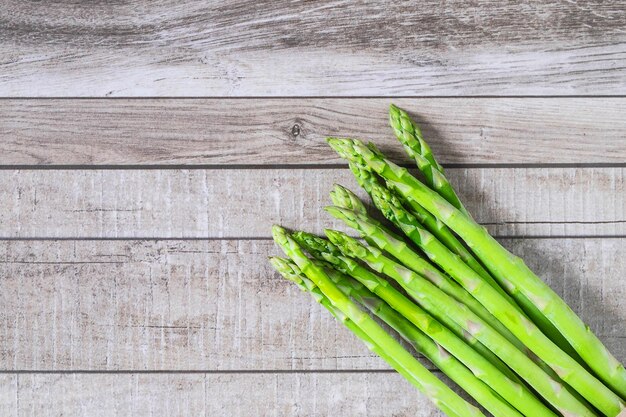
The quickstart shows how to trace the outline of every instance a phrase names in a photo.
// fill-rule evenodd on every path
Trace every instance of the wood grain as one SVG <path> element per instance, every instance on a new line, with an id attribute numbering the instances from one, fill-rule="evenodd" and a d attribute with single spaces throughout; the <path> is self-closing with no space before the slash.
<path id="1" fill-rule="evenodd" d="M 552 1 L 537 3 L 523 0 L 493 3 L 424 1 L 417 8 L 393 1 L 312 1 L 284 2 L 239 0 L 226 3 L 215 1 L 200 2 L 164 0 L 149 2 L 86 4 L 65 0 L 50 8 L 47 3 L 4 0 L 0 12 L 0 96 L 167 96 L 460 95 L 623 94 L 626 86 L 626 14 L 620 2 L 584 1 L 570 2 Z"/>
<path id="2" fill-rule="evenodd" d="M 3 290 L 0 294 L 0 361 L 3 371 L 30 370 L 171 371 L 368 370 L 389 368 L 308 296 L 273 272 L 266 256 L 280 253 L 271 241 L 64 241 L 0 241 L 0 273 Z M 626 330 L 623 325 L 626 318 L 626 286 L 624 280 L 615 279 L 626 274 L 626 238 L 608 239 L 505 239 L 503 244 L 522 257 L 590 326 L 620 360 L 626 360 Z"/>
<path id="3" fill-rule="evenodd" d="M 211 238 L 244 237 L 269 237 L 271 225 L 276 223 L 320 233 L 327 227 L 341 227 L 341 222 L 333 220 L 322 208 L 331 203 L 328 194 L 334 183 L 344 184 L 363 195 L 348 169 L 297 169 L 98 170 L 8 170 L 0 171 L 0 195 L 4 196 L 0 204 L 0 236 L 13 238 L 96 237 L 132 238 L 140 237 Z M 478 221 L 484 224 L 493 234 L 501 236 L 554 235 L 623 235 L 626 231 L 626 203 L 623 198 L 626 187 L 624 168 L 524 168 L 470 169 L 448 169 L 448 176 L 460 192 L 462 199 Z"/>
<path id="4" fill-rule="evenodd" d="M 195 416 L 217 417 L 248 416 L 270 417 L 293 416 L 330 417 L 338 416 L 371 417 L 383 415 L 429 417 L 445 417 L 431 403 L 398 375 L 391 373 L 355 373 L 325 374 L 200 374 L 166 375 L 159 374 L 137 375 L 32 375 L 0 376 L 0 385 L 3 378 L 16 380 L 7 392 L 7 398 L 19 398 L 19 406 L 10 403 L 0 406 L 6 408 L 8 416 L 69 417 L 97 417 L 120 416 L 151 417 L 157 415 L 165 415 L 174 417 Z"/>
<path id="5" fill-rule="evenodd" d="M 14 374 L 12 375 L 0 374 L 0 413 L 4 416 L 16 416 L 18 412 L 17 390 L 18 392 L 17 383 L 18 376 Z"/>
<path id="6" fill-rule="evenodd" d="M 624 163 L 626 159 L 626 98 L 439 98 L 407 99 L 310 99 L 243 99 L 47 100 L 0 100 L 0 165 L 187 165 L 334 164 L 343 163 L 323 140 L 330 135 L 356 137 L 374 141 L 398 162 L 411 163 L 393 136 L 387 122 L 387 108 L 391 101 L 413 112 L 439 160 L 445 164 L 473 164 Z"/>

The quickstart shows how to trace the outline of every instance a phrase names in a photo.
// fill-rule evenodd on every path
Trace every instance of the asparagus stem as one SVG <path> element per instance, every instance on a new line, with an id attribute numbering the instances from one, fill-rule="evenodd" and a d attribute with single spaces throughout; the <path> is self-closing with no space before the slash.
<path id="1" fill-rule="evenodd" d="M 414 216 L 406 210 L 399 200 L 386 188 L 378 184 L 372 184 L 372 197 L 377 208 L 382 212 L 384 216 L 401 229 L 429 258 L 432 262 L 436 263 L 480 301 L 486 297 L 497 297 L 495 288 L 481 285 L 482 277 L 461 260 L 459 256 L 452 252 L 434 237 L 431 233 L 424 229 Z M 526 351 L 524 346 L 509 330 L 503 331 L 499 327 L 495 328 L 521 350 Z M 509 310 L 517 310 L 519 314 L 523 314 L 517 305 L 509 297 L 498 292 L 499 296 L 507 302 Z M 476 295 L 482 292 L 486 293 L 483 298 Z"/>
<path id="2" fill-rule="evenodd" d="M 351 297 L 393 328 L 399 335 L 414 347 L 416 351 L 422 354 L 453 380 L 482 406 L 494 416 L 522 417 L 522 414 L 505 401 L 487 385 L 476 377 L 472 372 L 442 347 L 417 328 L 408 320 L 371 292 L 363 285 L 339 272 L 331 269 L 327 271 L 329 276 L 345 294 Z"/>
<path id="3" fill-rule="evenodd" d="M 384 274 L 398 282 L 407 292 L 427 310 L 434 307 L 442 309 L 448 317 L 479 340 L 493 352 L 508 363 L 511 368 L 527 382 L 562 414 L 570 416 L 592 416 L 596 415 L 566 390 L 561 383 L 551 378 L 536 364 L 513 344 L 464 305 L 456 302 L 427 280 L 388 257 L 376 248 L 368 247 L 343 233 L 327 229 L 327 235 L 344 255 L 354 258 L 360 259 L 376 271 Z"/>
<path id="4" fill-rule="evenodd" d="M 326 261 L 339 271 L 359 279 L 364 276 L 372 278 L 371 272 L 351 259 L 344 257 L 342 253 L 328 240 L 309 233 L 300 231 L 293 234 L 294 239 L 314 257 L 320 260 Z M 475 338 L 455 323 L 449 320 L 443 314 L 445 324 L 451 330 L 459 337 L 463 339 L 485 358 L 494 365 L 511 380 L 522 383 L 518 376 L 498 357 Z M 563 384 L 579 401 L 588 405 L 585 399 L 576 391 L 566 384 L 562 380 L 548 365 L 539 358 L 534 355 L 530 355 L 530 358 L 538 364 L 550 377 Z M 434 313 L 438 317 L 442 317 L 442 311 Z"/>
<path id="5" fill-rule="evenodd" d="M 343 255 L 330 241 L 302 232 L 296 232 L 293 236 L 299 244 L 307 250 L 311 255 L 317 259 L 323 260 L 333 265 L 336 269 L 357 279 L 367 275 L 369 271 L 358 264 L 354 265 L 352 260 L 343 256 Z M 516 374 L 498 357 L 478 340 L 449 318 L 443 310 L 434 308 L 429 312 L 440 321 L 458 337 L 462 339 L 468 344 L 479 354 L 493 365 L 509 379 L 521 384 L 522 382 Z M 359 276 L 353 276 L 355 271 L 359 271 Z M 335 248 L 329 252 L 330 247 Z"/>
<path id="6" fill-rule="evenodd" d="M 508 339 L 517 343 L 523 348 L 522 344 L 518 342 L 515 336 L 475 298 L 464 288 L 444 274 L 425 259 L 420 256 L 403 241 L 398 238 L 387 233 L 385 229 L 371 221 L 369 217 L 359 215 L 353 211 L 331 206 L 325 208 L 331 215 L 341 220 L 358 231 L 364 239 L 374 246 L 389 253 L 406 266 L 429 280 L 444 292 L 465 305 L 482 319 Z M 438 317 L 446 321 L 446 325 L 455 327 L 444 313 Z M 486 355 L 485 350 L 479 345 L 475 347 Z"/>
<path id="7" fill-rule="evenodd" d="M 389 355 L 377 344 L 358 326 L 330 302 L 330 300 L 317 288 L 313 282 L 306 277 L 292 261 L 280 258 L 270 258 L 270 262 L 279 273 L 285 278 L 295 283 L 302 291 L 309 292 L 313 298 L 330 312 L 337 320 L 341 322 L 360 339 L 365 343 L 369 350 L 381 357 L 410 383 L 421 391 L 422 389 L 422 384 L 412 373 L 403 367 Z M 438 407 L 451 416 L 460 417 L 464 417 L 451 409 L 445 404 L 440 404 Z"/>
<path id="8" fill-rule="evenodd" d="M 460 201 L 453 188 L 446 178 L 442 168 L 437 162 L 424 139 L 418 126 L 414 123 L 406 112 L 391 104 L 390 109 L 390 121 L 398 139 L 403 145 L 408 154 L 415 159 L 421 172 L 430 171 L 431 167 L 438 167 L 437 182 L 433 185 L 428 182 L 428 176 L 426 176 L 428 184 L 452 205 L 468 216 L 471 217 Z M 509 286 L 509 291 L 516 302 L 538 326 L 553 341 L 563 350 L 580 363 L 586 365 L 585 362 L 552 322 L 523 294 Z M 411 200 L 407 203 L 412 207 L 424 208 L 415 200 Z M 427 161 L 432 161 L 432 164 L 424 163 L 424 156 L 420 155 L 421 150 L 426 150 Z M 380 156 L 382 156 L 373 144 L 368 144 L 369 148 Z M 470 265 L 477 272 L 483 276 L 483 272 L 488 273 L 480 265 L 481 271 Z M 439 188 L 435 184 L 446 184 L 443 188 Z M 501 285 L 506 286 L 508 281 L 500 281 Z"/>
<path id="9" fill-rule="evenodd" d="M 493 278 L 456 237 L 444 223 L 439 220 L 418 204 L 414 204 L 411 206 L 411 212 L 419 222 L 453 252 L 460 256 L 462 260 L 482 277 L 487 282 L 504 295 L 508 297 L 508 295 Z M 351 162 L 349 165 L 358 183 L 372 196 L 372 190 L 383 187 L 375 176 L 367 167 Z M 344 187 L 342 191 L 347 196 L 341 199 L 347 203 L 359 198 Z M 349 208 L 351 207 L 339 204 L 333 198 L 333 203 L 340 207 Z M 372 146 L 372 150 L 378 150 Z M 338 189 L 335 194 L 339 193 Z"/>
<path id="10" fill-rule="evenodd" d="M 281 226 L 274 226 L 272 230 L 274 239 L 287 256 L 291 258 L 305 276 L 311 280 L 331 302 L 333 306 L 344 314 L 393 360 L 391 366 L 397 363 L 398 368 L 412 376 L 411 380 L 418 382 L 417 388 L 424 393 L 441 409 L 455 416 L 484 416 L 480 411 L 459 396 L 430 372 L 369 316 L 339 290 L 326 274 L 323 269 L 313 263 L 303 252 L 301 248 L 293 238 Z"/>
<path id="11" fill-rule="evenodd" d="M 394 309 L 465 365 L 479 379 L 488 385 L 512 405 L 524 414 L 530 416 L 555 416 L 552 412 L 527 389 L 525 385 L 506 375 L 485 357 L 467 345 L 461 338 L 439 322 L 423 309 L 414 303 L 397 290 L 386 281 L 354 260 L 343 255 L 330 241 L 300 231 L 293 235 L 300 242 L 304 242 L 303 247 L 316 258 L 324 260 L 329 263 L 336 269 L 354 278 L 387 303 Z"/>
<path id="12" fill-rule="evenodd" d="M 499 279 L 507 280 L 533 302 L 545 316 L 549 318 L 592 369 L 608 384 L 621 395 L 626 396 L 626 371 L 582 321 L 560 297 L 526 267 L 522 260 L 506 250 L 470 217 L 466 215 L 419 181 L 406 170 L 377 155 L 360 142 L 349 140 L 330 140 L 331 144 L 350 160 L 355 159 L 363 162 L 387 181 L 408 200 L 417 202 L 446 224 L 461 237 Z M 570 385 L 601 411 L 610 416 L 616 416 L 624 406 L 619 397 L 606 387 L 577 362 L 566 354 L 547 337 L 529 320 L 514 320 L 506 314 L 506 305 L 496 300 L 483 300 L 486 307 L 508 327 L 530 349 L 547 363 Z"/>
<path id="13" fill-rule="evenodd" d="M 372 197 L 376 206 L 384 215 L 404 232 L 432 261 L 436 263 L 465 288 L 473 288 L 472 295 L 479 300 L 491 297 L 498 297 L 491 288 L 484 288 L 478 284 L 482 277 L 461 261 L 459 257 L 450 251 L 427 231 L 423 229 L 417 220 L 389 190 L 379 184 L 372 184 Z M 505 327 L 506 331 L 501 330 L 502 322 L 496 321 L 500 327 L 494 327 L 520 350 L 528 355 L 528 351 L 523 343 Z M 530 354 L 531 359 L 537 363 L 550 377 L 561 382 L 561 378 L 539 357 Z M 508 302 L 511 310 L 515 309 L 524 319 L 528 318 L 515 302 L 507 295 L 498 291 L 499 295 Z M 580 401 L 585 401 L 578 392 L 566 386 Z M 481 292 L 486 293 L 482 298 L 476 295 Z M 509 315 L 514 314 L 510 311 Z"/>

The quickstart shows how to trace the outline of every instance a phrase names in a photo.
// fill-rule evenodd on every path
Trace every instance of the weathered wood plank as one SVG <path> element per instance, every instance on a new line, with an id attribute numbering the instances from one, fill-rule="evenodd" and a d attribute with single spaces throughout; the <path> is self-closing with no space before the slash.
<path id="1" fill-rule="evenodd" d="M 321 233 L 324 227 L 341 225 L 321 209 L 330 202 L 328 194 L 334 182 L 359 190 L 348 169 L 276 169 L 118 170 L 10 170 L 0 171 L 0 237 L 52 237 L 267 237 L 272 224 L 277 223 Z M 486 225 L 495 235 L 622 235 L 626 232 L 625 168 L 490 168 L 470 169 L 448 169 L 449 178 L 457 185 L 463 200 L 478 221 Z"/>
<path id="2" fill-rule="evenodd" d="M 225 241 L 0 241 L 0 273 L 2 288 L 0 295 L 0 370 L 201 370 L 367 370 L 388 368 L 317 304 L 275 273 L 267 263 L 266 256 L 280 253 L 271 241 Z M 521 257 L 569 303 L 622 361 L 626 361 L 626 282 L 621 278 L 626 272 L 626 238 L 596 239 L 507 239 L 502 242 Z"/>
<path id="3" fill-rule="evenodd" d="M 530 3 L 522 0 L 492 4 L 462 1 L 452 4 L 429 0 L 416 7 L 390 1 L 279 2 L 261 1 L 201 2 L 163 0 L 128 4 L 102 2 L 96 5 L 64 0 L 49 8 L 49 4 L 7 0 L 0 11 L 0 96 L 227 96 L 384 95 L 623 94 L 626 86 L 626 34 L 626 15 L 620 2 L 587 1 Z"/>
<path id="4" fill-rule="evenodd" d="M 323 140 L 329 134 L 374 140 L 396 160 L 410 163 L 388 127 L 387 108 L 392 99 L 213 99 L 179 100 L 174 99 L 116 100 L 0 100 L 0 165 L 43 165 L 210 164 L 214 165 L 243 164 L 334 164 L 342 162 Z M 392 100 L 405 108 L 413 110 L 437 156 L 443 164 L 578 163 L 623 163 L 626 159 L 626 98 L 424 98 Z"/>
<path id="5" fill-rule="evenodd" d="M 14 374 L 12 375 L 0 375 L 0 413 L 4 416 L 13 417 L 17 415 L 18 407 L 17 382 L 18 376 Z"/>
<path id="6" fill-rule="evenodd" d="M 163 374 L 131 375 L 101 375 L 21 375 L 10 377 L 18 380 L 19 385 L 7 393 L 20 399 L 19 408 L 12 403 L 7 406 L 9 416 L 65 417 L 126 415 L 139 417 L 159 415 L 178 416 L 239 417 L 249 416 L 270 417 L 294 416 L 333 417 L 338 415 L 360 417 L 390 415 L 397 416 L 444 417 L 426 398 L 395 373 L 355 373 L 325 374 L 216 374 L 173 375 Z"/>

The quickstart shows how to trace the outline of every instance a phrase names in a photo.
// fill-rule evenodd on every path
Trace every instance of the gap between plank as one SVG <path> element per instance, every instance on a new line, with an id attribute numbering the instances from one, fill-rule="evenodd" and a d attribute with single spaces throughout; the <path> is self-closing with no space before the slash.
<path id="1" fill-rule="evenodd" d="M 362 369 L 348 370 L 344 369 L 334 370 L 330 369 L 308 370 L 288 370 L 283 370 L 14 370 L 10 371 L 6 370 L 1 370 L 0 375 L 25 374 L 57 374 L 61 375 L 66 374 L 343 374 L 388 373 L 395 373 L 396 371 L 392 369 Z"/>
<path id="2" fill-rule="evenodd" d="M 356 99 L 489 99 L 530 98 L 552 99 L 573 98 L 626 98 L 626 95 L 618 94 L 608 94 L 556 95 L 528 94 L 526 95 L 412 95 L 355 95 L 351 96 L 317 95 L 298 96 L 294 95 L 280 96 L 181 96 L 115 96 L 111 97 L 107 96 L 1 96 L 0 100 L 153 100 L 157 99 L 164 100 L 208 100 L 206 99 L 265 100 L 302 99 L 343 99 L 347 100 Z"/>
<path id="3" fill-rule="evenodd" d="M 347 169 L 347 164 L 336 164 L 331 164 L 206 164 L 136 164 L 122 165 L 114 164 L 92 165 L 73 164 L 61 165 L 0 165 L 0 170 L 240 170 L 244 169 L 251 170 L 259 169 L 272 170 L 307 169 L 315 170 L 334 169 Z M 626 168 L 626 162 L 618 162 L 614 163 L 498 163 L 467 163 L 443 164 L 444 168 L 449 169 L 511 169 L 515 168 L 530 169 L 557 168 Z M 413 169 L 414 164 L 398 164 L 403 167 Z"/>
<path id="4" fill-rule="evenodd" d="M 268 236 L 244 237 L 143 237 L 138 237 L 0 237 L 0 242 L 7 241 L 271 241 L 274 239 Z M 517 240 L 544 239 L 625 239 L 626 235 L 600 235 L 589 234 L 585 235 L 491 235 L 497 239 Z"/>

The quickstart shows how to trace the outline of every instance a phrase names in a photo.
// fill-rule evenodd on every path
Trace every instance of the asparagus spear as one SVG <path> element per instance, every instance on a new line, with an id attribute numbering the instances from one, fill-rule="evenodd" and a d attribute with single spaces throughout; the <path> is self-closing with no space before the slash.
<path id="1" fill-rule="evenodd" d="M 380 299 L 376 297 L 363 286 L 356 281 L 348 281 L 346 277 L 334 270 L 324 270 L 346 296 L 351 296 L 358 302 L 384 321 L 400 334 L 417 352 L 421 353 L 476 400 L 495 417 L 524 417 L 499 396 L 487 385 L 478 379 L 462 364 Z M 390 364 L 398 365 L 356 325 L 339 310 L 333 306 L 329 300 L 299 269 L 290 259 L 271 257 L 270 262 L 281 275 L 296 284 L 302 291 L 307 292 L 358 337 L 365 342 L 371 351 L 377 354 Z M 419 386 L 419 381 L 411 380 L 411 374 L 402 370 L 402 374 L 415 386 Z"/>
<path id="2" fill-rule="evenodd" d="M 361 266 L 353 260 L 344 256 L 330 241 L 309 233 L 299 231 L 293 234 L 294 239 L 314 257 L 328 263 L 338 270 L 355 278 L 361 281 L 363 277 L 369 277 L 369 281 L 376 277 L 367 269 Z M 446 326 L 472 346 L 478 352 L 509 378 L 514 381 L 522 383 L 515 373 L 511 372 L 510 368 L 492 352 L 467 332 L 450 320 L 444 314 L 444 321 Z M 563 383 L 562 379 L 544 362 L 538 357 L 529 353 L 530 358 L 536 363 L 553 379 L 561 383 Z M 576 391 L 572 389 L 569 385 L 564 384 L 567 389 L 573 395 L 581 402 L 587 404 L 586 400 Z M 519 340 L 516 338 L 514 343 L 521 351 L 526 351 L 525 346 L 519 344 Z M 441 318 L 441 310 L 434 314 Z"/>
<path id="3" fill-rule="evenodd" d="M 383 359 L 414 386 L 422 391 L 422 384 L 413 374 L 404 368 L 389 355 L 378 345 L 359 327 L 340 310 L 334 306 L 326 296 L 317 288 L 313 282 L 306 277 L 292 261 L 281 258 L 273 257 L 269 261 L 279 273 L 285 278 L 295 283 L 302 291 L 309 292 L 315 300 L 328 310 L 337 320 L 341 322 L 351 331 L 366 344 L 369 349 Z M 453 410 L 448 408 L 444 403 L 438 407 L 452 416 L 462 417 Z"/>
<path id="4" fill-rule="evenodd" d="M 344 221 L 348 225 L 357 230 L 368 243 L 392 255 L 406 266 L 429 280 L 447 294 L 467 306 L 482 319 L 508 339 L 517 343 L 516 338 L 510 330 L 499 321 L 475 298 L 465 289 L 447 276 L 425 259 L 419 255 L 400 238 L 389 233 L 382 227 L 368 217 L 360 215 L 352 211 L 333 206 L 329 206 L 324 209 L 334 217 Z"/>
<path id="5" fill-rule="evenodd" d="M 470 293 L 481 302 L 486 297 L 496 297 L 494 290 L 508 303 L 510 309 L 515 309 L 519 314 L 523 314 L 518 305 L 506 294 L 497 290 L 493 285 L 489 288 L 484 288 L 478 284 L 484 278 L 460 259 L 460 257 L 451 251 L 434 237 L 430 232 L 424 229 L 419 222 L 388 189 L 376 183 L 372 185 L 372 197 L 375 204 L 385 217 L 397 226 L 435 263 L 442 267 L 445 271 L 465 288 L 475 288 Z M 486 295 L 482 298 L 476 295 L 481 291 Z M 517 345 L 517 339 L 508 338 Z"/>
<path id="6" fill-rule="evenodd" d="M 331 145 L 350 160 L 355 158 L 365 163 L 387 181 L 408 200 L 417 202 L 445 223 L 460 236 L 499 279 L 508 281 L 534 303 L 545 316 L 549 318 L 592 369 L 608 384 L 622 396 L 626 396 L 626 371 L 582 321 L 560 297 L 526 267 L 522 260 L 504 249 L 485 229 L 415 178 L 406 170 L 379 156 L 360 142 L 349 140 L 330 140 Z M 599 409 L 609 416 L 617 415 L 624 405 L 619 398 L 572 358 L 565 354 L 530 321 L 516 323 L 509 320 L 504 311 L 497 311 L 506 306 L 497 300 L 487 302 L 485 306 L 496 316 L 508 322 L 508 327 L 534 352 L 553 368 L 561 377 Z"/>
<path id="7" fill-rule="evenodd" d="M 469 217 L 471 217 L 460 201 L 451 185 L 446 178 L 442 168 L 437 162 L 424 139 L 419 128 L 411 119 L 406 112 L 391 104 L 390 109 L 390 122 L 399 140 L 403 145 L 407 153 L 416 160 L 419 169 L 425 173 L 430 171 L 432 166 L 438 172 L 435 184 L 431 184 L 428 180 L 429 176 L 426 174 L 427 182 L 432 189 L 436 191 L 451 204 Z M 580 363 L 586 365 L 584 361 L 552 322 L 523 294 L 517 291 L 515 287 L 509 285 L 508 289 L 515 300 L 546 335 L 550 337 L 558 346 Z M 380 157 L 380 153 L 373 144 L 368 144 L 369 148 Z M 408 205 L 423 208 L 417 201 L 411 200 Z M 472 266 L 475 271 L 482 275 L 485 270 L 480 271 Z M 421 155 L 422 150 L 428 155 L 427 159 Z M 501 281 L 502 286 L 507 286 L 508 281 Z M 425 160 L 434 162 L 431 164 L 424 162 Z M 436 184 L 443 184 L 443 187 L 437 187 Z"/>
<path id="8" fill-rule="evenodd" d="M 397 365 L 398 371 L 410 375 L 411 379 L 419 390 L 424 393 L 442 410 L 453 416 L 484 416 L 480 411 L 459 396 L 424 367 L 392 337 L 369 316 L 339 290 L 326 274 L 323 269 L 313 263 L 303 252 L 299 245 L 287 234 L 286 230 L 279 226 L 274 226 L 272 230 L 274 239 L 288 257 L 292 259 L 306 277 L 310 279 L 330 301 L 335 308 L 344 314 L 370 338 L 372 342 L 388 355 L 392 359 L 391 366 Z"/>
<path id="9" fill-rule="evenodd" d="M 512 405 L 524 414 L 530 416 L 555 416 L 552 412 L 540 401 L 516 378 L 512 378 L 504 373 L 484 356 L 471 348 L 449 329 L 441 324 L 427 312 L 411 301 L 387 282 L 354 260 L 344 256 L 330 241 L 300 231 L 293 235 L 298 241 L 305 242 L 302 246 L 316 258 L 323 259 L 329 263 L 336 269 L 354 278 L 387 303 L 394 309 L 431 338 L 466 366 L 475 376 L 488 385 Z"/>
<path id="10" fill-rule="evenodd" d="M 449 229 L 446 225 L 438 220 L 422 207 L 417 204 L 412 207 L 412 213 L 421 224 L 434 235 L 453 252 L 456 254 L 485 280 L 497 290 L 508 297 L 508 295 Z M 382 186 L 374 174 L 365 167 L 352 162 L 350 162 L 350 168 L 358 182 L 371 196 L 374 188 Z M 355 207 L 354 200 L 359 198 L 354 193 L 341 186 L 335 185 L 335 189 L 331 193 L 331 199 L 336 206 L 347 208 Z M 361 204 L 363 211 L 366 208 Z"/>
<path id="11" fill-rule="evenodd" d="M 355 278 L 360 281 L 365 277 L 371 282 L 375 281 L 378 277 L 351 259 L 344 256 L 332 243 L 325 239 L 303 232 L 296 232 L 292 236 L 300 245 L 316 259 L 325 261 L 330 264 L 336 269 Z M 429 312 L 440 321 L 457 336 L 465 341 L 472 346 L 475 351 L 492 364 L 509 379 L 518 383 L 522 382 L 513 371 L 499 358 L 478 340 L 453 321 L 440 309 L 433 309 Z M 389 302 L 386 296 L 397 300 L 397 296 L 393 291 L 380 287 L 376 291 L 369 288 L 374 292 L 383 290 L 383 294 L 377 294 Z M 387 284 L 385 280 L 376 285 Z M 408 305 L 412 304 L 408 299 Z M 406 309 L 404 313 L 408 314 Z"/>
<path id="12" fill-rule="evenodd" d="M 443 169 L 434 157 L 430 148 L 423 138 L 421 130 L 410 118 L 407 113 L 392 104 L 389 111 L 389 122 L 397 138 L 402 144 L 405 150 L 410 157 L 414 159 L 419 169 L 424 175 L 429 186 L 440 194 L 448 201 L 468 216 L 470 215 L 462 204 L 455 191 L 445 176 Z"/>
<path id="13" fill-rule="evenodd" d="M 359 282 L 349 278 L 337 271 L 330 269 L 328 273 L 331 278 L 345 294 L 351 297 L 393 328 L 399 335 L 414 347 L 416 351 L 422 354 L 453 380 L 482 406 L 494 416 L 522 417 L 522 415 L 486 384 L 480 380 L 467 368 L 453 356 L 416 327 L 404 317 L 375 295 Z"/>
<path id="14" fill-rule="evenodd" d="M 543 370 L 513 344 L 465 306 L 456 302 L 424 278 L 389 258 L 376 248 L 368 247 L 343 233 L 331 230 L 326 230 L 327 236 L 346 256 L 359 259 L 378 272 L 382 273 L 398 282 L 407 292 L 411 296 L 427 310 L 434 308 L 440 308 L 456 323 L 479 340 L 493 352 L 508 363 L 511 368 L 527 382 L 563 415 L 572 416 L 592 416 L 596 415 L 567 390 L 562 384 L 548 376 Z"/>

